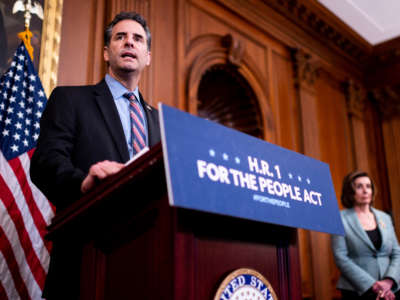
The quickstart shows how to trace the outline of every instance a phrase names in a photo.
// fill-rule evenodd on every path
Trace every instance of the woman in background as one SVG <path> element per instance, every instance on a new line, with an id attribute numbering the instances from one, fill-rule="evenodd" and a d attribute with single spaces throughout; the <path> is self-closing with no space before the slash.
<path id="1" fill-rule="evenodd" d="M 342 294 L 342 299 L 383 299 L 387 300 L 400 299 L 400 295 L 398 295 L 400 275 L 400 248 L 390 216 L 382 211 L 373 208 L 372 206 L 376 191 L 373 181 L 366 172 L 357 171 L 349 174 L 344 178 L 341 199 L 342 205 L 346 208 L 340 212 L 345 231 L 345 236 L 332 235 L 332 248 L 335 261 L 341 273 L 337 286 Z"/>

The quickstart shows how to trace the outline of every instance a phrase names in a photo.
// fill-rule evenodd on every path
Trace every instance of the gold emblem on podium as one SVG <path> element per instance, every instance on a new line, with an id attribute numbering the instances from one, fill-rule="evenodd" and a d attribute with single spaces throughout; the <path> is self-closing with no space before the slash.
<path id="1" fill-rule="evenodd" d="M 220 285 L 213 300 L 278 300 L 278 299 L 270 283 L 258 272 L 252 269 L 245 268 L 241 268 L 234 271 L 227 276 Z"/>

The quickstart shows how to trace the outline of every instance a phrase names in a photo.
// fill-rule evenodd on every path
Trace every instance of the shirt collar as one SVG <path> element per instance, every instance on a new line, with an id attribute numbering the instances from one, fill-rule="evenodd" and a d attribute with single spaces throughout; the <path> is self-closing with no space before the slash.
<path id="1" fill-rule="evenodd" d="M 108 74 L 106 74 L 105 79 L 106 82 L 109 88 L 114 99 L 115 100 L 119 99 L 120 98 L 124 96 L 122 95 L 130 91 L 117 80 Z M 134 93 L 136 98 L 139 99 L 139 91 L 137 86 L 133 92 Z"/>

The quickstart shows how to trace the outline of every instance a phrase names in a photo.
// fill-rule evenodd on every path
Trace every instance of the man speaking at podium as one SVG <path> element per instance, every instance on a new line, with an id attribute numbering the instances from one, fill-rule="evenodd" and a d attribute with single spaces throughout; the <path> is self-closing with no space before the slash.
<path id="1" fill-rule="evenodd" d="M 137 13 L 119 13 L 106 29 L 104 36 L 104 58 L 108 66 L 108 73 L 102 81 L 96 85 L 69 87 L 57 87 L 51 95 L 41 120 L 41 130 L 36 149 L 32 159 L 30 172 L 32 180 L 55 205 L 58 210 L 66 207 L 94 186 L 95 182 L 119 171 L 125 162 L 144 147 L 155 145 L 160 139 L 158 116 L 157 110 L 149 106 L 143 99 L 138 90 L 138 83 L 144 68 L 150 64 L 151 56 L 150 51 L 151 35 L 144 19 Z"/>
<path id="2" fill-rule="evenodd" d="M 144 101 L 138 90 L 138 84 L 144 68 L 150 64 L 151 56 L 150 50 L 151 42 L 151 34 L 143 17 L 136 13 L 122 12 L 115 17 L 105 30 L 104 37 L 104 58 L 109 69 L 104 79 L 96 85 L 68 87 L 57 87 L 51 95 L 41 120 L 41 130 L 36 150 L 32 158 L 30 172 L 32 180 L 56 207 L 58 211 L 68 206 L 94 187 L 96 182 L 121 170 L 129 159 L 146 146 L 151 147 L 160 141 L 158 112 Z M 79 270 L 81 253 L 79 247 L 71 248 L 72 241 L 57 241 L 54 245 L 44 292 L 46 299 L 76 299 L 79 295 Z M 62 278 L 67 279 L 64 283 Z"/>

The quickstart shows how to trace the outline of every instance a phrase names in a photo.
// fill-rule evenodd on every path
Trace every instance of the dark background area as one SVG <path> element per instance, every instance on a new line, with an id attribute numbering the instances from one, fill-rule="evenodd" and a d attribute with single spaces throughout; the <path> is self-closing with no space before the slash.
<path id="1" fill-rule="evenodd" d="M 16 0 L 0 0 L 0 76 L 7 70 L 9 66 L 15 51 L 21 41 L 17 35 L 20 32 L 25 30 L 24 19 L 24 13 L 20 11 L 15 14 L 12 13 L 13 6 Z M 36 71 L 38 71 L 40 54 L 40 49 L 42 26 L 42 20 L 35 14 L 33 13 L 30 24 L 30 30 L 33 34 L 31 42 L 34 49 L 34 63 Z M 39 2 L 44 9 L 44 0 L 35 1 L 35 0 L 31 3 Z"/>

